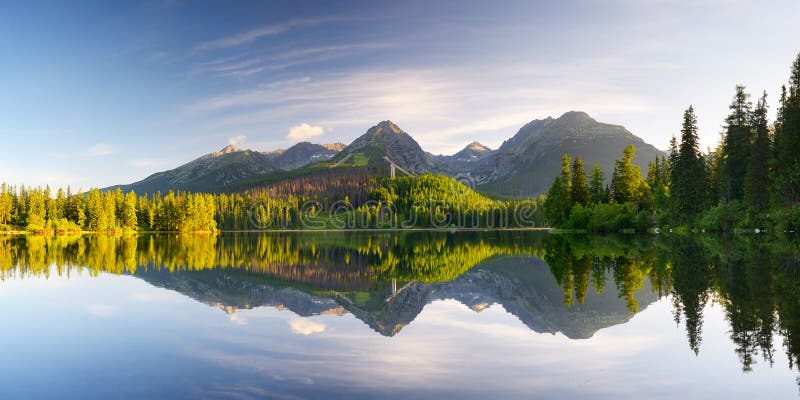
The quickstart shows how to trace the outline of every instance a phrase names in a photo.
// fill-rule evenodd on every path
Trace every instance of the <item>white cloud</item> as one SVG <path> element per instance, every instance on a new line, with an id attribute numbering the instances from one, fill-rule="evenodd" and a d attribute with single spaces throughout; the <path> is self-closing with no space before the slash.
<path id="1" fill-rule="evenodd" d="M 247 138 L 247 136 L 243 135 L 238 135 L 230 138 L 228 142 L 230 144 L 228 145 L 239 146 L 246 142 Z"/>
<path id="2" fill-rule="evenodd" d="M 289 320 L 289 324 L 293 333 L 299 334 L 307 336 L 312 334 L 321 333 L 325 331 L 326 327 L 325 325 L 305 318 L 297 318 L 290 321 Z"/>
<path id="3" fill-rule="evenodd" d="M 118 151 L 113 145 L 105 143 L 98 143 L 88 148 L 87 152 L 89 156 L 105 156 L 114 154 Z"/>
<path id="4" fill-rule="evenodd" d="M 314 137 L 322 135 L 324 133 L 324 129 L 322 126 L 318 126 L 310 125 L 306 123 L 301 124 L 290 128 L 289 132 L 287 137 L 292 140 L 305 140 Z"/>

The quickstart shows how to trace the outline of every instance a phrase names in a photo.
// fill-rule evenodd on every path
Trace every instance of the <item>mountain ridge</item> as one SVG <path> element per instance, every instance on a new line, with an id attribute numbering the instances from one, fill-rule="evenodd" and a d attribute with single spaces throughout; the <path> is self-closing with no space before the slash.
<path id="1" fill-rule="evenodd" d="M 388 173 L 388 157 L 402 170 L 412 174 L 435 173 L 469 178 L 479 189 L 504 195 L 527 196 L 546 193 L 551 182 L 560 170 L 561 157 L 565 154 L 582 157 L 588 170 L 597 162 L 610 182 L 615 160 L 619 158 L 624 147 L 633 143 L 637 148 L 637 156 L 634 162 L 645 174 L 648 161 L 665 154 L 621 126 L 599 122 L 582 111 L 569 111 L 557 118 L 548 117 L 529 121 L 494 151 L 475 140 L 453 155 L 434 155 L 425 151 L 413 137 L 390 120 L 381 121 L 347 145 L 341 143 L 323 144 L 300 142 L 288 148 L 265 152 L 242 150 L 232 144 L 169 171 L 159 172 L 133 184 L 114 186 L 108 189 L 120 188 L 124 191 L 149 192 L 173 190 L 221 192 L 246 189 L 261 182 L 278 180 L 288 172 L 297 175 L 318 173 L 322 168 L 374 166 L 380 174 Z"/>

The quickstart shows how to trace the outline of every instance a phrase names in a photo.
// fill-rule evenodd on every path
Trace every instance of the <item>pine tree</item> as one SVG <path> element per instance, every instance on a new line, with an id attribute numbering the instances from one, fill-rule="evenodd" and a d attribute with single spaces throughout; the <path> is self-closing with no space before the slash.
<path id="1" fill-rule="evenodd" d="M 742 200 L 744 193 L 744 178 L 750 153 L 752 110 L 752 104 L 749 100 L 750 95 L 745 92 L 745 87 L 737 84 L 734 98 L 729 107 L 730 113 L 726 119 L 725 131 L 723 137 L 721 160 L 721 175 L 723 186 L 722 196 L 726 201 Z"/>
<path id="2" fill-rule="evenodd" d="M 675 217 L 684 222 L 690 222 L 707 206 L 708 194 L 708 178 L 704 158 L 699 150 L 699 141 L 696 117 L 692 105 L 684 113 L 683 123 L 681 133 L 681 142 L 677 153 L 672 162 L 671 173 L 670 200 Z"/>
<path id="3" fill-rule="evenodd" d="M 46 228 L 46 203 L 44 193 L 40 188 L 32 190 L 28 199 L 28 211 L 26 223 L 29 230 L 41 230 Z"/>
<path id="4" fill-rule="evenodd" d="M 126 193 L 123 202 L 122 223 L 123 227 L 131 229 L 136 229 L 138 224 L 137 223 L 137 215 L 136 211 L 137 199 L 135 193 L 133 191 Z"/>
<path id="5" fill-rule="evenodd" d="M 766 92 L 764 92 L 757 104 L 751 124 L 753 128 L 753 141 L 747 170 L 745 176 L 745 198 L 748 208 L 753 212 L 758 213 L 764 211 L 767 207 L 769 202 L 770 176 L 769 166 L 770 166 L 771 146 L 768 126 L 767 113 Z"/>
<path id="6" fill-rule="evenodd" d="M 651 190 L 651 194 L 653 201 L 653 205 L 658 209 L 664 208 L 668 197 L 668 188 L 669 184 L 668 173 L 668 161 L 666 157 L 662 159 L 657 156 L 654 161 L 649 164 L 648 173 L 646 181 Z"/>
<path id="7" fill-rule="evenodd" d="M 563 189 L 563 198 L 564 206 L 568 213 L 571 209 L 573 205 L 571 197 L 572 185 L 572 173 L 570 165 L 570 157 L 567 153 L 562 156 L 561 169 L 560 176 Z"/>
<path id="8" fill-rule="evenodd" d="M 552 226 L 557 227 L 563 224 L 565 220 L 564 210 L 565 208 L 565 189 L 560 176 L 557 176 L 554 181 L 549 190 L 544 205 L 546 217 Z"/>
<path id="9" fill-rule="evenodd" d="M 571 196 L 571 200 L 573 204 L 579 204 L 585 207 L 589 205 L 591 200 L 585 170 L 581 158 L 577 155 L 573 162 L 572 173 Z"/>
<path id="10" fill-rule="evenodd" d="M 641 191 L 642 181 L 641 172 L 638 166 L 634 165 L 632 161 L 635 157 L 635 146 L 631 144 L 624 149 L 622 159 L 615 161 L 615 168 L 612 177 L 613 196 L 615 201 L 619 203 L 632 202 L 640 201 L 642 195 Z"/>
<path id="11" fill-rule="evenodd" d="M 780 196 L 786 204 L 795 204 L 800 202 L 800 150 L 800 101 L 800 53 L 792 66 L 789 84 L 782 95 L 782 103 L 778 112 L 779 116 L 775 136 L 775 145 L 777 156 L 775 167 L 775 182 Z"/>
<path id="12" fill-rule="evenodd" d="M 14 198 L 13 196 L 12 189 L 4 183 L 0 187 L 0 225 L 5 225 L 11 221 L 14 202 Z"/>
<path id="13" fill-rule="evenodd" d="M 608 203 L 608 195 L 604 183 L 605 178 L 599 164 L 595 164 L 589 178 L 589 189 L 592 203 L 595 204 Z"/>

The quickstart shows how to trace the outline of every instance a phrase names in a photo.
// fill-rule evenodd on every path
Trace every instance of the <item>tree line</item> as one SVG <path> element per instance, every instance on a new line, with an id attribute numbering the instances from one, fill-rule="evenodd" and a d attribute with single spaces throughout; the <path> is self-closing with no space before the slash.
<path id="1" fill-rule="evenodd" d="M 671 139 L 668 156 L 650 161 L 646 177 L 642 178 L 640 169 L 632 163 L 636 148 L 632 145 L 624 149 L 621 159 L 616 161 L 610 185 L 604 185 L 605 177 L 597 164 L 588 176 L 579 157 L 563 156 L 561 173 L 553 182 L 544 205 L 548 222 L 555 227 L 598 231 L 645 230 L 656 227 L 726 231 L 737 229 L 770 229 L 782 231 L 800 230 L 800 54 L 791 67 L 788 85 L 782 85 L 775 122 L 769 123 L 766 91 L 753 104 L 744 86 L 736 86 L 718 146 L 704 153 L 700 149 L 696 114 L 692 105 L 685 111 L 679 137 Z"/>
<path id="2" fill-rule="evenodd" d="M 72 194 L 70 187 L 65 190 L 59 188 L 54 194 L 49 187 L 17 187 L 2 183 L 0 187 L 0 229 L 22 228 L 31 232 L 72 233 L 85 231 L 100 232 L 123 232 L 143 229 L 149 230 L 193 232 L 216 232 L 217 196 L 208 194 L 178 193 L 169 192 L 165 197 L 160 194 L 138 196 L 133 192 L 91 190 L 84 193 Z"/>
<path id="3" fill-rule="evenodd" d="M 164 231 L 195 232 L 216 232 L 220 230 L 350 228 L 464 227 L 469 228 L 537 226 L 544 223 L 538 201 L 494 200 L 480 194 L 452 178 L 436 175 L 387 179 L 365 173 L 350 176 L 301 177 L 242 192 L 214 194 L 174 192 L 137 195 L 133 192 L 91 190 L 73 195 L 70 188 L 54 192 L 49 188 L 0 185 L 0 230 L 16 229 L 42 233 Z"/>

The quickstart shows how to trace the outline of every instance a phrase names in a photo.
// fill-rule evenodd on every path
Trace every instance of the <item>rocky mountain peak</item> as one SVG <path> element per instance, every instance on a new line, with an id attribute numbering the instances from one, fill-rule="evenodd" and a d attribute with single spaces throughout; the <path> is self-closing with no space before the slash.
<path id="1" fill-rule="evenodd" d="M 228 154 L 237 152 L 242 151 L 242 150 L 238 148 L 234 145 L 233 144 L 229 144 L 223 148 L 219 151 L 212 154 L 219 156 L 218 155 Z"/>
<path id="2" fill-rule="evenodd" d="M 395 124 L 391 120 L 386 120 L 379 123 L 370 130 L 377 134 L 386 131 L 397 134 L 403 133 L 403 131 Z"/>
<path id="3" fill-rule="evenodd" d="M 474 151 L 483 152 L 491 151 L 491 149 L 487 147 L 476 141 L 474 141 L 465 147 L 466 150 L 470 150 Z"/>
<path id="4" fill-rule="evenodd" d="M 345 144 L 338 142 L 337 143 L 333 143 L 321 144 L 321 146 L 329 150 L 339 152 L 343 150 L 346 146 Z"/>

